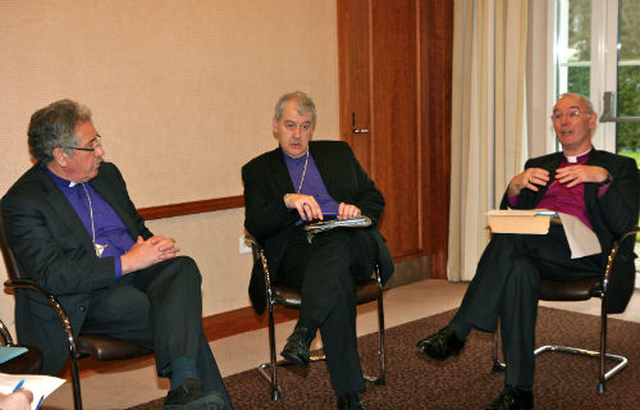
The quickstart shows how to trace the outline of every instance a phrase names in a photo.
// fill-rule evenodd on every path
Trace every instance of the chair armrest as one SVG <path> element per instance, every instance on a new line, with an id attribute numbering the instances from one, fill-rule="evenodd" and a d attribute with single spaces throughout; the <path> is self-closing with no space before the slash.
<path id="1" fill-rule="evenodd" d="M 634 238 L 640 231 L 640 227 L 636 226 L 636 227 L 626 233 L 620 238 L 615 242 L 607 258 L 607 262 L 605 272 L 603 283 L 603 291 L 606 292 L 608 284 L 610 280 L 615 259 L 620 247 L 624 242 L 630 238 Z"/>
<path id="2" fill-rule="evenodd" d="M 6 346 L 14 346 L 14 343 L 10 333 L 8 329 L 2 321 L 1 319 L 0 321 L 0 334 L 2 337 Z"/>
<path id="3" fill-rule="evenodd" d="M 20 278 L 21 279 L 9 279 L 4 282 L 4 287 L 12 289 L 26 289 L 35 291 L 43 295 L 48 301 L 57 314 L 61 324 L 69 342 L 70 348 L 75 355 L 76 351 L 76 341 L 72 331 L 71 325 L 68 317 L 62 306 L 54 295 L 48 293 L 38 286 L 36 284 L 33 280 Z"/>
<path id="4" fill-rule="evenodd" d="M 380 268 L 378 264 L 376 264 L 374 271 L 374 276 L 378 285 L 381 288 L 379 289 L 383 289 L 384 287 L 382 283 L 382 279 L 380 273 Z"/>
<path id="5" fill-rule="evenodd" d="M 266 258 L 264 248 L 260 242 L 254 236 L 249 233 L 246 233 L 245 238 L 247 242 L 251 245 L 252 251 L 254 257 L 254 261 L 259 260 L 262 265 L 266 287 L 269 297 L 271 297 L 272 291 L 271 285 L 272 281 L 267 259 Z"/>

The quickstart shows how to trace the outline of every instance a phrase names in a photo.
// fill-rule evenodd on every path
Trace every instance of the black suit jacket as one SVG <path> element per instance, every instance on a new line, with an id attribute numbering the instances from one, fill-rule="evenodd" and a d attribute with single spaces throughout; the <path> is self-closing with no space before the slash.
<path id="1" fill-rule="evenodd" d="M 91 291 L 115 285 L 114 257 L 101 259 L 96 257 L 91 237 L 67 199 L 55 184 L 45 167 L 37 163 L 13 185 L 2 199 L 2 216 L 9 245 L 14 253 L 19 266 L 21 276 L 33 280 L 46 291 L 57 296 L 70 319 L 76 337 L 80 331 L 86 315 Z M 33 291 L 17 291 L 15 317 L 19 342 L 37 346 L 42 350 L 44 357 L 43 373 L 57 374 L 68 356 L 68 345 L 55 313 L 43 296 Z M 97 175 L 89 184 L 103 197 L 120 217 L 134 239 L 141 235 L 145 240 L 152 236 L 130 199 L 122 176 L 114 164 L 103 162 Z"/>
<path id="2" fill-rule="evenodd" d="M 272 274 L 277 272 L 287 246 L 297 228 L 295 224 L 299 217 L 297 211 L 286 208 L 283 199 L 285 194 L 295 192 L 281 149 L 277 148 L 252 160 L 242 168 L 245 204 L 245 228 L 263 244 Z M 374 227 L 369 230 L 378 247 L 378 262 L 383 283 L 387 281 L 394 269 L 392 260 L 384 239 L 375 226 L 384 208 L 384 200 L 381 193 L 359 164 L 348 144 L 340 141 L 310 141 L 310 150 L 329 194 L 337 201 L 358 206 L 363 214 L 371 218 Z M 258 313 L 262 313 L 266 304 L 265 287 L 261 265 L 256 263 L 253 269 L 249 292 L 254 307 Z"/>
<path id="3" fill-rule="evenodd" d="M 613 178 L 613 182 L 604 195 L 598 199 L 597 184 L 591 183 L 585 183 L 584 196 L 587 215 L 598 238 L 604 254 L 608 255 L 616 240 L 638 224 L 640 193 L 640 180 L 636 163 L 633 159 L 603 151 L 593 149 L 589 158 L 588 165 L 600 166 L 608 170 Z M 628 245 L 621 249 L 617 257 L 612 280 L 610 284 L 610 292 L 609 309 L 611 313 L 618 313 L 624 311 L 633 291 L 635 278 L 634 257 L 632 241 L 628 241 Z M 524 168 L 542 168 L 548 170 L 552 181 L 563 157 L 563 153 L 555 153 L 528 160 Z M 514 208 L 521 209 L 532 209 L 539 204 L 551 183 L 536 192 L 526 189 L 522 191 Z M 501 204 L 501 208 L 506 209 L 509 205 L 507 192 L 505 192 Z"/>

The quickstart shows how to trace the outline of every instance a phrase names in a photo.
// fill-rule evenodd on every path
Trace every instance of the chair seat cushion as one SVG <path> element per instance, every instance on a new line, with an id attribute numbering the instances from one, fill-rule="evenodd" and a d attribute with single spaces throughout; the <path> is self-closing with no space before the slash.
<path id="1" fill-rule="evenodd" d="M 151 354 L 152 350 L 118 339 L 104 335 L 90 334 L 80 335 L 77 341 L 77 345 L 78 353 L 82 356 L 90 356 L 97 360 L 119 360 L 132 358 Z"/>
<path id="2" fill-rule="evenodd" d="M 272 285 L 273 297 L 275 304 L 279 304 L 287 308 L 296 309 L 300 309 L 301 303 L 301 296 L 299 290 L 295 289 L 295 288 L 282 285 Z M 372 279 L 367 282 L 363 283 L 357 285 L 357 303 L 360 304 L 370 302 L 378 299 L 383 292 L 376 279 Z"/>
<path id="3" fill-rule="evenodd" d="M 593 297 L 600 297 L 602 290 L 602 285 L 600 277 L 594 277 L 590 278 L 584 278 L 576 280 L 564 281 L 545 279 L 541 280 L 540 295 L 540 300 L 561 301 L 572 301 L 587 300 Z"/>

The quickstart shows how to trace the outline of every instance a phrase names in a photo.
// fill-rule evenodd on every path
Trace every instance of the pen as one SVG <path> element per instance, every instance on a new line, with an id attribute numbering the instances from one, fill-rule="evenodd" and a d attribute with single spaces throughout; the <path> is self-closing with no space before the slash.
<path id="1" fill-rule="evenodd" d="M 36 406 L 35 410 L 38 410 L 40 407 L 43 401 L 44 397 L 44 395 L 42 395 L 38 402 L 37 406 Z"/>
<path id="2" fill-rule="evenodd" d="M 13 391 L 14 393 L 19 391 L 22 387 L 24 383 L 24 379 L 22 380 L 20 380 L 18 384 L 16 386 Z"/>

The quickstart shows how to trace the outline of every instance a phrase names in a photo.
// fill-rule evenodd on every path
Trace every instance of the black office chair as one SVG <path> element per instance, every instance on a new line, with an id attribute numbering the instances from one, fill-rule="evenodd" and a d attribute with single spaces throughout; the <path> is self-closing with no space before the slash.
<path id="1" fill-rule="evenodd" d="M 78 364 L 78 358 L 91 357 L 99 361 L 112 360 L 123 360 L 152 354 L 151 350 L 109 336 L 96 334 L 82 334 L 76 339 L 73 334 L 70 322 L 64 310 L 54 295 L 48 293 L 36 285 L 35 281 L 21 278 L 17 262 L 7 242 L 1 216 L 0 219 L 0 246 L 4 259 L 7 272 L 9 278 L 4 284 L 7 289 L 30 290 L 42 294 L 48 301 L 57 314 L 61 325 L 61 329 L 65 332 L 69 345 L 71 364 L 71 374 L 74 398 L 74 409 L 82 410 L 82 402 Z"/>
<path id="2" fill-rule="evenodd" d="M 594 351 L 580 348 L 557 345 L 547 345 L 537 348 L 533 353 L 537 355 L 547 352 L 554 352 L 569 353 L 599 359 L 599 368 L 597 390 L 600 394 L 604 392 L 606 381 L 625 368 L 628 363 L 628 358 L 615 354 L 607 353 L 607 326 L 609 291 L 609 286 L 613 273 L 614 262 L 619 249 L 626 241 L 634 241 L 636 236 L 640 232 L 640 228 L 636 227 L 622 236 L 611 250 L 609 254 L 603 277 L 585 278 L 573 281 L 562 281 L 547 279 L 542 279 L 540 287 L 540 300 L 555 301 L 582 301 L 597 297 L 601 299 L 600 344 L 600 351 Z M 506 366 L 499 358 L 499 347 L 498 332 L 494 332 L 492 350 L 493 356 L 493 371 L 503 371 Z M 618 363 L 605 373 L 605 358 Z"/>
<path id="3" fill-rule="evenodd" d="M 288 361 L 276 359 L 275 333 L 274 306 L 279 305 L 285 308 L 299 310 L 302 302 L 300 292 L 294 288 L 272 283 L 270 271 L 263 247 L 253 236 L 247 235 L 246 240 L 251 244 L 254 260 L 259 260 L 263 267 L 264 277 L 266 285 L 268 315 L 270 362 L 259 365 L 258 369 L 259 373 L 271 385 L 271 399 L 275 401 L 279 399 L 282 393 L 277 382 L 277 367 L 289 365 Z M 357 286 L 357 305 L 377 301 L 379 332 L 379 374 L 375 376 L 365 376 L 366 380 L 377 385 L 386 385 L 385 372 L 385 341 L 384 328 L 383 289 L 378 268 L 375 269 L 375 277 L 366 282 Z M 309 357 L 311 362 L 325 360 L 325 355 Z"/>

